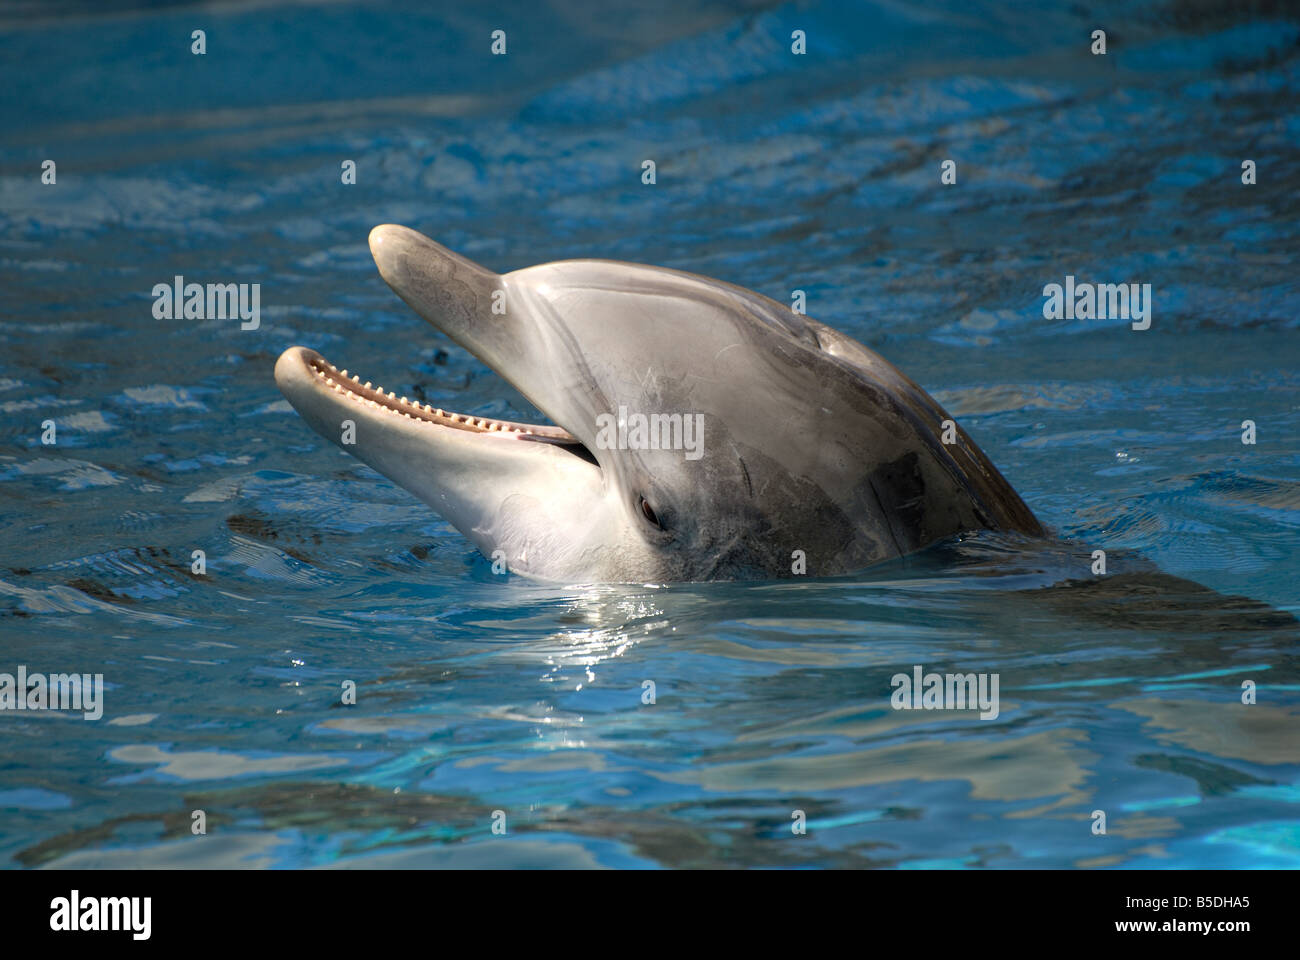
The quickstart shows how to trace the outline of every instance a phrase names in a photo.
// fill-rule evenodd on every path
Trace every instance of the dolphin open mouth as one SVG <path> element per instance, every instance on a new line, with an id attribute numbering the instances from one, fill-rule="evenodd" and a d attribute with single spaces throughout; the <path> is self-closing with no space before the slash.
<path id="1" fill-rule="evenodd" d="M 370 248 L 384 280 L 422 318 L 476 358 L 533 404 L 539 422 L 530 423 L 461 413 L 426 402 L 430 398 L 406 396 L 334 364 L 307 346 L 288 347 L 276 362 L 275 379 L 288 401 L 316 432 L 412 492 L 488 552 L 513 533 L 508 526 L 533 523 L 525 514 L 553 515 L 561 524 L 566 503 L 578 499 L 598 500 L 606 485 L 605 471 L 589 436 L 580 429 L 582 412 L 567 401 L 572 383 L 537 379 L 555 376 L 544 344 L 538 343 L 524 304 L 499 305 L 509 290 L 508 280 L 406 228 L 384 224 L 370 232 Z M 526 551 L 522 547 L 514 562 L 525 565 Z"/>
<path id="2" fill-rule="evenodd" d="M 304 359 L 312 373 L 325 385 L 346 399 L 416 420 L 422 420 L 435 425 L 480 432 L 504 432 L 577 444 L 579 440 L 559 427 L 525 424 L 459 414 L 414 401 L 374 385 L 368 380 L 363 383 L 358 375 L 349 376 L 346 369 L 340 370 L 316 352 L 304 351 Z"/>
<path id="3" fill-rule="evenodd" d="M 318 389 L 331 391 L 340 401 L 354 403 L 362 407 L 427 424 L 432 428 L 447 428 L 483 434 L 495 434 L 508 438 L 553 444 L 598 466 L 596 459 L 577 437 L 558 426 L 517 422 L 456 413 L 388 391 L 369 380 L 362 381 L 359 375 L 349 375 L 349 370 L 338 368 L 314 350 L 298 346 L 294 351 L 314 380 Z"/>
<path id="4" fill-rule="evenodd" d="M 505 294 L 505 279 L 408 228 L 384 224 L 371 231 L 369 244 L 382 277 L 417 313 L 535 403 L 521 379 L 535 369 L 536 344 L 526 345 L 528 326 L 504 315 L 498 302 Z M 355 404 L 374 416 L 390 415 L 419 430 L 424 427 L 435 433 L 419 434 L 433 440 L 447 430 L 511 440 L 537 442 L 561 449 L 599 467 L 597 459 L 583 441 L 560 425 L 553 412 L 537 404 L 542 417 L 550 417 L 552 423 L 526 423 L 462 414 L 408 398 L 335 366 L 313 350 L 294 346 L 282 358 L 285 368 L 276 374 L 292 403 L 296 389 L 330 399 L 342 410 Z"/>

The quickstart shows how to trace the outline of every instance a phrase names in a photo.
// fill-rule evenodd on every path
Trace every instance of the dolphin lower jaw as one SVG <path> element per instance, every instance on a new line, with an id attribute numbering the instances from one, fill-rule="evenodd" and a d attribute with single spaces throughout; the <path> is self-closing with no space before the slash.
<path id="1" fill-rule="evenodd" d="M 291 346 L 277 361 L 274 378 L 287 399 L 313 430 L 424 501 L 463 534 L 489 559 L 503 559 L 510 570 L 535 575 L 533 558 L 554 557 L 554 544 L 568 544 L 568 555 L 560 568 L 564 574 L 581 572 L 583 544 L 608 533 L 603 527 L 619 521 L 600 469 L 582 446 L 561 428 L 460 415 L 404 398 L 347 375 L 313 350 Z"/>

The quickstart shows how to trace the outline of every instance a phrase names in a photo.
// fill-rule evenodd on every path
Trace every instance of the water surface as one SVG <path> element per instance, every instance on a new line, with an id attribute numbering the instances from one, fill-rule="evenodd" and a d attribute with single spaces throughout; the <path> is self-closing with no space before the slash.
<path id="1" fill-rule="evenodd" d="M 1251 867 L 1300 865 L 1296 537 L 1300 521 L 1299 20 L 1246 18 L 1230 3 L 1063 7 L 991 2 L 654 5 L 556 3 L 518 5 L 176 4 L 0 4 L 0 670 L 103 672 L 108 688 L 100 722 L 57 713 L 0 713 L 0 859 L 8 866 L 520 866 Z M 804 289 L 810 314 L 876 348 L 934 394 L 964 425 L 1058 538 L 1044 545 L 982 535 L 848 578 L 777 583 L 553 587 L 496 575 L 459 534 L 393 484 L 312 434 L 276 392 L 270 370 L 282 349 L 303 343 L 399 392 L 474 415 L 528 419 L 529 406 L 487 368 L 420 322 L 378 279 L 364 240 L 377 222 L 403 222 L 498 270 L 595 255 L 716 275 L 784 301 Z M 262 325 L 153 319 L 151 288 L 180 274 L 193 281 L 261 283 Z M 1065 278 L 1153 284 L 1153 323 L 1043 319 L 1042 287 Z M 999 675 L 1000 715 L 890 709 L 891 677 L 914 669 Z M 1110 30 L 1106 57 L 1087 52 L 1096 26 Z M 1108 551 L 1109 578 L 1090 573 L 1095 548 Z M 487 54 L 496 28 L 509 35 L 507 57 Z M 958 184 L 939 184 L 942 160 L 958 161 Z M 195 28 L 207 30 L 207 55 L 188 52 Z M 193 810 L 206 811 L 208 836 L 191 836 Z M 58 183 L 40 185 L 41 161 L 53 158 Z M 794 29 L 807 33 L 808 54 L 789 53 Z M 344 159 L 357 161 L 356 185 L 339 182 Z M 191 574 L 192 551 L 206 551 L 207 576 Z M 1258 183 L 1241 184 L 1242 160 L 1256 161 Z M 45 419 L 57 421 L 57 445 L 40 443 Z M 641 184 L 644 159 L 657 161 L 657 184 Z"/>

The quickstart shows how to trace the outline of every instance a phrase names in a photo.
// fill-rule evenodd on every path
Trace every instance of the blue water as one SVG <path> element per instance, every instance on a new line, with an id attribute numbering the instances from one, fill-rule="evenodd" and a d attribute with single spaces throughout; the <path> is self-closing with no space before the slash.
<path id="1" fill-rule="evenodd" d="M 1231 2 L 1067 6 L 951 0 L 940 3 L 469 4 L 0 4 L 0 669 L 104 674 L 104 716 L 0 712 L 0 859 L 6 866 L 556 866 L 1247 867 L 1300 865 L 1300 679 L 1296 534 L 1300 521 L 1300 20 L 1285 12 L 1250 20 Z M 512 388 L 412 315 L 377 277 L 365 237 L 378 222 L 404 223 L 497 270 L 590 255 L 677 267 L 729 280 L 784 301 L 804 289 L 810 314 L 876 348 L 934 394 L 964 425 L 1057 537 L 1044 545 L 982 535 L 837 581 L 559 588 L 496 575 L 459 534 L 394 485 L 311 433 L 277 393 L 270 372 L 280 350 L 303 343 L 393 389 L 463 413 L 522 419 L 531 411 Z M 261 328 L 221 320 L 155 321 L 150 290 L 180 273 L 192 281 L 261 283 Z M 1042 287 L 1065 278 L 1153 284 L 1152 328 L 1111 320 L 1044 320 Z M 998 674 L 1001 713 L 891 710 L 891 676 L 914 669 Z M 491 30 L 507 30 L 507 56 L 488 54 Z M 1097 26 L 1110 32 L 1104 58 L 1087 50 Z M 1097 547 L 1111 560 L 1106 579 L 1088 569 Z M 957 160 L 958 184 L 939 184 L 942 160 Z M 191 30 L 207 30 L 207 54 L 190 54 Z M 807 32 L 807 55 L 790 54 L 794 29 Z M 191 574 L 192 550 L 206 551 L 206 577 Z M 1241 184 L 1242 160 L 1256 161 L 1258 183 Z M 57 161 L 57 183 L 40 184 L 44 159 Z M 339 182 L 345 159 L 357 161 L 356 185 Z M 657 161 L 657 184 L 641 184 L 644 159 Z"/>

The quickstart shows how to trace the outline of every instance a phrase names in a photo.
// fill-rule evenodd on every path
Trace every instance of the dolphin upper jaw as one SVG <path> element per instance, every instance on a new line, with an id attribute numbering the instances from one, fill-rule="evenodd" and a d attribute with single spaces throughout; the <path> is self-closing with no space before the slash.
<path id="1" fill-rule="evenodd" d="M 387 223 L 373 228 L 369 236 L 370 249 L 383 280 L 422 318 L 486 364 L 507 381 L 558 427 L 550 428 L 549 437 L 576 439 L 588 449 L 586 455 L 611 468 L 595 444 L 595 416 L 608 406 L 603 397 L 591 395 L 589 372 L 580 369 L 581 346 L 570 340 L 545 284 L 530 282 L 525 271 L 499 276 L 412 229 Z"/>

